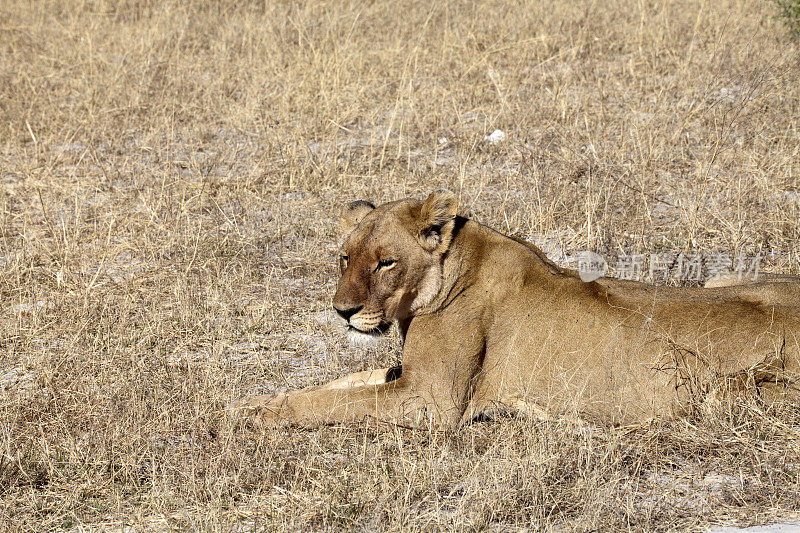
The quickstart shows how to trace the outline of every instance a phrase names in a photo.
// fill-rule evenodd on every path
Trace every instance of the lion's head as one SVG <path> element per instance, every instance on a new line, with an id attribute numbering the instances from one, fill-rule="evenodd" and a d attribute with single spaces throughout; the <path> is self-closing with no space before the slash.
<path id="1" fill-rule="evenodd" d="M 347 236 L 341 250 L 340 265 L 341 276 L 333 302 L 334 308 L 347 322 L 351 329 L 367 334 L 380 334 L 386 331 L 392 322 L 407 319 L 432 302 L 440 290 L 442 281 L 442 258 L 450 245 L 458 203 L 450 191 L 433 192 L 424 203 L 416 200 L 405 200 L 389 203 L 376 208 L 368 202 L 359 201 L 348 204 L 343 210 L 342 223 Z"/>

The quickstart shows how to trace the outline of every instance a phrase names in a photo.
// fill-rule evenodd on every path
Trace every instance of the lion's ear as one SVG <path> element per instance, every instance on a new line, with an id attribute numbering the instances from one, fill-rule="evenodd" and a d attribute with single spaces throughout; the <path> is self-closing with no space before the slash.
<path id="1" fill-rule="evenodd" d="M 458 203 L 453 193 L 447 190 L 439 190 L 430 194 L 421 209 L 418 224 L 420 241 L 424 248 L 442 253 L 449 247 L 457 211 Z"/>
<path id="2" fill-rule="evenodd" d="M 347 235 L 355 228 L 368 213 L 375 209 L 375 206 L 369 202 L 360 200 L 349 203 L 345 206 L 342 212 L 341 219 L 341 223 L 344 231 Z"/>

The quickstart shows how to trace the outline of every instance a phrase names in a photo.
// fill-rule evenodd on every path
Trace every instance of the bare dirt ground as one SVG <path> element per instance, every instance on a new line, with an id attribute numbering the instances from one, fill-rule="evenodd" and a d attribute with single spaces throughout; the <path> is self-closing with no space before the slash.
<path id="1" fill-rule="evenodd" d="M 371 350 L 349 346 L 329 310 L 336 274 L 339 208 L 345 200 L 362 198 L 383 202 L 446 187 L 458 193 L 463 213 L 505 232 L 535 241 L 561 263 L 580 249 L 612 255 L 696 250 L 763 255 L 765 271 L 800 274 L 800 46 L 773 17 L 774 5 L 759 1 L 463 2 L 280 2 L 8 1 L 0 7 L 0 521 L 4 530 L 212 530 L 429 529 L 666 530 L 769 523 L 800 509 L 800 407 L 739 400 L 706 417 L 619 428 L 507 419 L 444 432 L 364 426 L 260 432 L 226 418 L 226 405 L 245 394 L 297 387 L 397 360 L 397 340 Z M 482 139 L 499 128 L 506 140 L 492 145 Z"/>
<path id="2" fill-rule="evenodd" d="M 714 528 L 708 533 L 796 533 L 800 532 L 800 521 L 791 521 L 793 522 L 778 523 L 774 523 L 766 525 L 741 528 L 731 526 Z"/>

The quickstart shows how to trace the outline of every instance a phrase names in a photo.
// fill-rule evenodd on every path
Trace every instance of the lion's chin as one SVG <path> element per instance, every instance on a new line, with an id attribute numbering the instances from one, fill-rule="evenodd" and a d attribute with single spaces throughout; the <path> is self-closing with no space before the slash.
<path id="1" fill-rule="evenodd" d="M 386 336 L 391 324 L 381 324 L 374 329 L 367 332 L 358 329 L 348 325 L 347 334 L 347 338 L 350 343 L 357 345 L 362 345 L 373 344 L 379 342 Z"/>

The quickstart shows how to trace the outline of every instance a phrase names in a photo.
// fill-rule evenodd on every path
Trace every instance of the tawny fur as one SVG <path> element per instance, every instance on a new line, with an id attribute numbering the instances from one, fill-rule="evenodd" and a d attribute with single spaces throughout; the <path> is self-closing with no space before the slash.
<path id="1" fill-rule="evenodd" d="M 240 404 L 261 422 L 312 425 L 362 420 L 369 417 L 401 424 L 435 423 L 452 426 L 490 411 L 509 411 L 543 417 L 563 415 L 621 424 L 684 414 L 690 405 L 703 405 L 725 393 L 758 388 L 768 392 L 766 398 L 797 397 L 800 362 L 800 282 L 788 277 L 760 283 L 712 288 L 669 288 L 603 278 L 584 284 L 574 272 L 555 265 L 536 247 L 455 215 L 456 199 L 447 191 L 437 191 L 424 202 L 408 199 L 374 208 L 366 203 L 351 204 L 342 221 L 352 229 L 342 249 L 347 259 L 333 303 L 339 310 L 362 308 L 349 320 L 352 327 L 397 321 L 404 337 L 401 368 L 360 373 L 326 384 L 272 397 L 250 397 Z M 380 268 L 387 258 L 397 262 L 387 271 Z"/>

